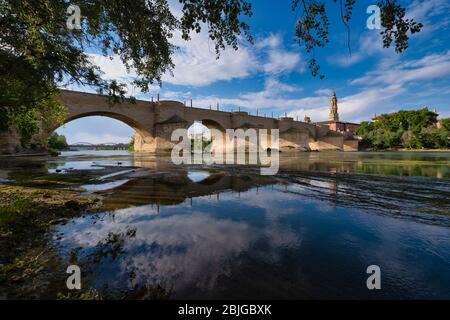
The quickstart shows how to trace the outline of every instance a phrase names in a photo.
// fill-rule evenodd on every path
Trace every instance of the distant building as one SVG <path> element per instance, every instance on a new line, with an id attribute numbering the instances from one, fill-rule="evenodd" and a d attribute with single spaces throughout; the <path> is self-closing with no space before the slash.
<path id="1" fill-rule="evenodd" d="M 360 126 L 360 124 L 340 121 L 339 119 L 338 106 L 338 101 L 335 90 L 331 99 L 330 105 L 329 120 L 327 121 L 319 122 L 316 124 L 323 125 L 328 125 L 330 130 L 338 132 L 342 132 L 355 133 Z"/>

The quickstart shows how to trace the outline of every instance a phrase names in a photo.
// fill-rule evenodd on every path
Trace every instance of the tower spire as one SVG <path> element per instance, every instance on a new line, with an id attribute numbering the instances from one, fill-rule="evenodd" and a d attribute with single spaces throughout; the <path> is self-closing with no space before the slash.
<path id="1" fill-rule="evenodd" d="M 334 91 L 333 89 L 333 95 L 331 98 L 330 107 L 329 120 L 335 122 L 339 121 L 338 106 L 338 102 L 335 89 Z"/>

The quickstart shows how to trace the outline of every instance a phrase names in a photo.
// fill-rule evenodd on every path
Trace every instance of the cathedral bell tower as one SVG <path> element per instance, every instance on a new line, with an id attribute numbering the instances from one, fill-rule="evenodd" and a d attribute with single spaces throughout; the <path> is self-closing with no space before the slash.
<path id="1" fill-rule="evenodd" d="M 336 95 L 336 94 L 335 90 L 331 99 L 330 106 L 329 121 L 336 122 L 340 121 L 339 120 L 338 107 L 338 103 Z"/>

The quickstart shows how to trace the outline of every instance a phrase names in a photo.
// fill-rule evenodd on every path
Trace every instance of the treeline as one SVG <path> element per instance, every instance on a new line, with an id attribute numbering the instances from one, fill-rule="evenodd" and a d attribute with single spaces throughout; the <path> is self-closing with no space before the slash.
<path id="1" fill-rule="evenodd" d="M 48 147 L 50 150 L 54 150 L 59 151 L 69 150 L 69 146 L 67 142 L 66 137 L 63 135 L 59 135 L 55 132 L 54 132 L 49 136 L 48 141 Z"/>
<path id="2" fill-rule="evenodd" d="M 441 149 L 450 148 L 450 118 L 444 119 L 438 121 L 436 113 L 432 112 L 427 108 L 422 108 L 424 109 L 407 111 L 403 110 L 393 113 L 380 115 L 370 122 L 362 122 L 360 127 L 357 131 L 357 134 L 362 137 L 361 145 L 366 148 L 383 149 L 397 148 L 418 149 Z"/>
<path id="3" fill-rule="evenodd" d="M 130 152 L 134 152 L 135 136 L 136 135 L 133 135 L 129 143 L 128 147 L 128 151 Z"/>

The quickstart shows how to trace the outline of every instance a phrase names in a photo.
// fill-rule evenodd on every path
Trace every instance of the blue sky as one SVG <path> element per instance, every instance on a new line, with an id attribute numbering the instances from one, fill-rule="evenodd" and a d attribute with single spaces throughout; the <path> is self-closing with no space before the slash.
<path id="1" fill-rule="evenodd" d="M 193 35 L 191 42 L 185 42 L 176 34 L 173 41 L 179 48 L 173 57 L 176 66 L 173 75 L 164 75 L 162 87 L 154 86 L 149 94 L 143 94 L 132 87 L 133 73 L 128 74 L 119 59 L 109 59 L 95 52 L 91 53 L 91 59 L 103 69 L 105 79 L 118 79 L 128 83 L 128 92 L 139 99 L 149 100 L 159 92 L 162 99 L 185 101 L 193 98 L 195 107 L 208 108 L 219 103 L 223 110 L 235 110 L 239 108 L 255 114 L 257 108 L 260 114 L 288 115 L 302 119 L 307 115 L 314 121 L 326 120 L 331 92 L 335 88 L 339 101 L 339 112 L 342 120 L 357 122 L 370 119 L 372 115 L 395 111 L 401 109 L 413 109 L 425 106 L 436 108 L 441 117 L 450 117 L 450 15 L 450 2 L 446 0 L 399 0 L 408 7 L 408 15 L 423 23 L 424 27 L 421 33 L 410 38 L 410 48 L 401 55 L 395 53 L 393 49 L 383 49 L 378 30 L 367 30 L 366 23 L 369 16 L 366 12 L 368 6 L 377 1 L 359 1 L 350 24 L 352 55 L 348 54 L 346 30 L 340 21 L 333 1 L 329 3 L 331 26 L 330 44 L 315 52 L 326 78 L 322 80 L 311 76 L 306 65 L 308 58 L 298 45 L 294 36 L 296 13 L 291 10 L 291 0 L 254 0 L 253 5 L 253 16 L 248 19 L 254 39 L 254 45 L 242 41 L 239 51 L 228 48 L 216 59 L 213 45 L 205 32 Z M 92 117 L 76 120 L 57 130 L 66 136 L 70 142 L 127 142 L 134 132 L 126 125 L 108 118 Z M 72 87 L 71 89 L 92 92 L 89 88 Z M 175 0 L 173 7 L 175 15 L 180 11 Z"/>

